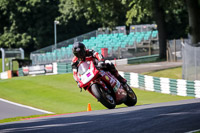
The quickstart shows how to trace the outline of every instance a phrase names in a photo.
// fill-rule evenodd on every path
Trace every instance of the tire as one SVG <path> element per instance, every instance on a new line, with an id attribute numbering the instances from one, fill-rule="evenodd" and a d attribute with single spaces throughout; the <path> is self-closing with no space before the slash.
<path id="1" fill-rule="evenodd" d="M 114 109 L 116 105 L 116 103 L 113 97 L 104 90 L 101 86 L 97 84 L 93 84 L 91 87 L 91 90 L 94 95 L 98 100 L 99 101 L 106 107 L 109 109 Z"/>
<path id="2" fill-rule="evenodd" d="M 137 102 L 137 96 L 136 95 L 132 89 L 128 84 L 125 85 L 125 89 L 127 92 L 127 100 L 123 103 L 126 104 L 128 106 L 134 106 Z"/>

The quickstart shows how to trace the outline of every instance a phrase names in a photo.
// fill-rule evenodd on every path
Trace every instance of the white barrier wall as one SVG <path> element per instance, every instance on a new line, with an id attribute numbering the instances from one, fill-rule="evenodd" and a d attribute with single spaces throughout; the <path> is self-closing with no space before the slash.
<path id="1" fill-rule="evenodd" d="M 181 79 L 177 79 L 161 78 L 144 75 L 139 74 L 135 73 L 120 72 L 121 76 L 125 77 L 127 80 L 131 87 L 140 88 L 150 91 L 154 91 L 167 94 L 172 94 L 182 96 L 190 96 L 198 98 L 200 98 L 200 81 L 190 81 Z"/>
<path id="2" fill-rule="evenodd" d="M 12 74 L 10 70 L 8 71 L 7 71 L 0 73 L 0 79 L 8 79 L 12 78 Z"/>

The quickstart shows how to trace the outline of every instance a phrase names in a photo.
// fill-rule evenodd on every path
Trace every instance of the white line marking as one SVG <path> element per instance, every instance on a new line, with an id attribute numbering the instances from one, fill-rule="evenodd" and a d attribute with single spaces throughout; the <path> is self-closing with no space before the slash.
<path id="1" fill-rule="evenodd" d="M 11 104 L 22 107 L 26 108 L 37 111 L 49 114 L 53 114 L 55 113 L 51 112 L 39 109 L 29 106 L 20 104 L 19 103 L 15 103 L 4 99 L 0 98 L 0 101 L 6 102 L 10 104 Z"/>
<path id="2" fill-rule="evenodd" d="M 93 121 L 87 121 L 85 122 L 79 122 L 73 123 L 55 124 L 42 125 L 36 126 L 19 127 L 15 128 L 9 127 L 6 129 L 2 129 L 1 132 L 6 132 L 4 133 L 9 132 L 26 132 L 31 131 L 29 132 L 34 131 L 32 132 L 39 130 L 50 128 L 57 127 L 55 128 L 61 127 L 65 127 L 74 125 L 78 125 L 90 123 Z"/>
<path id="3" fill-rule="evenodd" d="M 185 133 L 194 133 L 200 131 L 200 129 L 196 129 L 198 130 L 195 130 L 187 132 Z"/>

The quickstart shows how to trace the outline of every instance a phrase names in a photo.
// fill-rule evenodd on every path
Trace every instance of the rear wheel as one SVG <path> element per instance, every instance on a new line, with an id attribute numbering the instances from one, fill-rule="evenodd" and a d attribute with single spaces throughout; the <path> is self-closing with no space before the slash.
<path id="1" fill-rule="evenodd" d="M 98 84 L 94 84 L 91 86 L 91 90 L 92 92 L 98 100 L 99 101 L 106 107 L 109 109 L 111 109 L 115 108 L 116 104 L 116 103 L 113 97 L 107 92 L 99 85 Z"/>
<path id="2" fill-rule="evenodd" d="M 124 84 L 124 87 L 127 92 L 127 98 L 126 102 L 123 103 L 126 104 L 128 106 L 134 106 L 137 102 L 137 96 L 136 95 L 132 89 L 127 83 L 125 86 Z"/>

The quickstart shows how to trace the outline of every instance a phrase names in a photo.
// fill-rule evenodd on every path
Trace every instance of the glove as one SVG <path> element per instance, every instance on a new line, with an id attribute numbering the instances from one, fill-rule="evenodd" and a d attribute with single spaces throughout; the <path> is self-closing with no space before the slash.
<path id="1" fill-rule="evenodd" d="M 80 92 L 82 92 L 82 88 L 80 87 L 80 83 L 79 83 L 76 85 L 80 88 Z"/>
<path id="2" fill-rule="evenodd" d="M 100 61 L 100 63 L 99 61 L 97 66 L 100 68 L 104 68 L 105 66 L 105 62 L 104 61 Z"/>
<path id="3" fill-rule="evenodd" d="M 76 85 L 80 88 L 81 88 L 80 85 L 80 83 L 79 83 Z"/>

